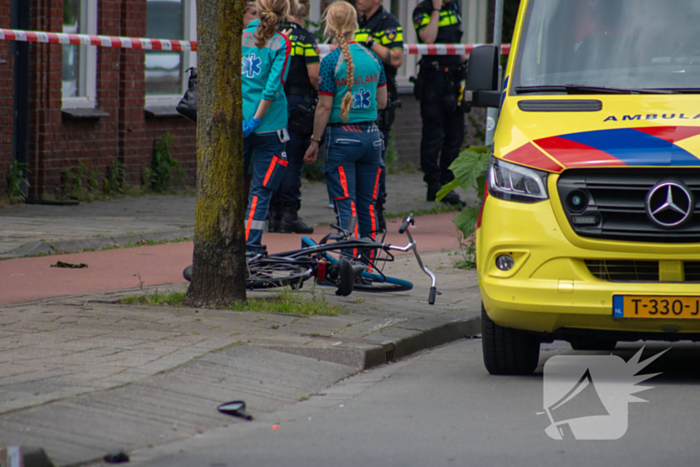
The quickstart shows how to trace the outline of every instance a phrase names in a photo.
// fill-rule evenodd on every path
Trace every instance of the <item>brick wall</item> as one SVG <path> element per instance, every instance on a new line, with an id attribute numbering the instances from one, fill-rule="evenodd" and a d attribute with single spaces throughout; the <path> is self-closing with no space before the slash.
<path id="1" fill-rule="evenodd" d="M 194 124 L 180 117 L 146 119 L 145 111 L 144 52 L 137 50 L 99 47 L 97 55 L 97 104 L 99 109 L 108 113 L 108 117 L 86 120 L 69 120 L 62 115 L 61 71 L 62 63 L 62 49 L 61 45 L 31 44 L 30 130 L 29 135 L 30 195 L 38 197 L 60 194 L 62 171 L 76 169 L 84 163 L 89 172 L 97 172 L 100 180 L 114 161 L 118 160 L 126 166 L 129 183 L 140 184 L 143 169 L 151 164 L 154 142 L 169 132 L 176 137 L 170 154 L 180 161 L 187 175 L 184 183 L 191 186 L 195 184 L 196 156 L 196 137 Z M 143 37 L 146 33 L 146 0 L 100 0 L 98 12 L 98 34 L 134 37 Z M 12 159 L 13 64 L 8 42 L 0 41 L 0 59 L 7 59 L 8 64 L 0 66 L 0 193 L 5 194 L 7 169 Z M 402 94 L 403 108 L 398 110 L 394 130 L 394 147 L 401 163 L 410 162 L 419 168 L 421 124 L 419 104 L 411 94 Z M 32 29 L 58 32 L 62 30 L 63 0 L 31 0 L 32 4 Z M 0 24 L 9 28 L 9 0 L 0 0 Z M 468 135 L 473 132 L 468 124 Z"/>
<path id="2" fill-rule="evenodd" d="M 193 186 L 196 166 L 195 141 L 195 125 L 180 117 L 146 119 L 145 110 L 144 52 L 139 50 L 100 47 L 97 51 L 97 72 L 96 95 L 97 107 L 110 116 L 91 119 L 70 119 L 62 114 L 62 74 L 62 45 L 31 44 L 30 136 L 29 140 L 30 180 L 30 194 L 37 197 L 59 195 L 61 186 L 61 174 L 66 170 L 76 171 L 83 163 L 89 172 L 96 172 L 100 181 L 116 159 L 125 165 L 129 183 L 140 184 L 144 167 L 150 167 L 154 141 L 169 133 L 175 135 L 176 146 L 170 149 L 174 158 L 180 159 L 187 174 L 186 183 Z M 98 12 L 98 34 L 133 37 L 146 36 L 146 0 L 100 0 Z M 63 0 L 33 0 L 32 29 L 58 32 L 62 30 Z M 11 106 L 11 73 L 8 89 L 0 92 L 0 106 L 4 105 L 4 99 L 9 95 Z M 8 162 L 0 157 L 0 177 Z M 0 70 L 0 89 L 5 89 L 3 75 Z M 10 142 L 13 122 L 9 121 Z M 1 5 L 10 1 L 0 0 Z M 8 112 L 1 115 L 12 115 Z"/>

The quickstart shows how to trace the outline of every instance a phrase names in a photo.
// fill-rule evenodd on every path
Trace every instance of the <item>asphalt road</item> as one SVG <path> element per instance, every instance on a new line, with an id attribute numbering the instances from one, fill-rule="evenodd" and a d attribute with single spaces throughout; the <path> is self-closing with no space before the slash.
<path id="1" fill-rule="evenodd" d="M 583 441 L 571 438 L 556 441 L 544 434 L 549 421 L 543 410 L 543 363 L 553 355 L 607 355 L 600 352 L 573 352 L 566 343 L 544 344 L 537 374 L 529 377 L 497 377 L 488 375 L 481 364 L 481 340 L 470 339 L 427 351 L 397 363 L 378 368 L 345 380 L 324 392 L 276 413 L 248 422 L 233 419 L 230 426 L 182 442 L 134 453 L 131 464 L 163 467 L 196 466 L 226 467 L 233 466 L 453 466 L 457 465 L 482 466 L 580 466 L 607 465 L 624 466 L 697 465 L 699 456 L 700 408 L 697 386 L 700 381 L 700 344 L 672 344 L 672 349 L 640 373 L 663 372 L 646 384 L 653 387 L 636 395 L 649 402 L 628 404 L 628 430 L 619 440 Z M 622 343 L 614 353 L 628 361 L 642 345 Z M 646 345 L 643 359 L 668 348 L 669 344 L 655 343 Z M 606 423 L 620 423 L 618 418 Z"/>

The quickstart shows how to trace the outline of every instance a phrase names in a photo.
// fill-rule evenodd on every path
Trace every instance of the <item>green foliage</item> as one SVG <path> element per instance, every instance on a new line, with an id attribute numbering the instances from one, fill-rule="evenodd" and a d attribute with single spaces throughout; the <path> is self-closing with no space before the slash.
<path id="1" fill-rule="evenodd" d="M 126 182 L 126 174 L 125 165 L 119 160 L 115 159 L 110 166 L 108 166 L 105 177 L 103 181 L 103 190 L 105 195 L 110 196 L 120 194 L 124 194 Z"/>
<path id="2" fill-rule="evenodd" d="M 89 170 L 88 166 L 84 162 L 80 162 L 78 167 L 73 169 L 64 169 L 61 178 L 61 192 L 63 197 L 69 199 L 73 199 L 81 201 L 93 201 L 95 198 L 95 192 L 99 184 L 98 180 L 99 172 Z"/>
<path id="3" fill-rule="evenodd" d="M 313 164 L 308 164 L 304 163 L 302 171 L 302 175 L 306 180 L 314 182 L 317 181 L 322 181 L 326 178 L 322 170 L 324 165 L 324 161 L 323 157 L 319 157 Z"/>
<path id="4" fill-rule="evenodd" d="M 475 258 L 475 245 L 472 237 L 465 238 L 460 230 L 458 233 L 458 241 L 460 246 L 459 253 L 457 253 L 462 259 L 457 260 L 454 266 L 459 269 L 473 269 L 476 267 Z"/>
<path id="5" fill-rule="evenodd" d="M 437 194 L 437 201 L 441 200 L 446 194 L 458 187 L 467 190 L 474 188 L 477 192 L 477 201 L 474 205 L 462 211 L 454 220 L 455 225 L 460 231 L 464 240 L 460 240 L 460 247 L 465 257 L 464 264 L 474 264 L 474 238 L 473 233 L 477 223 L 478 217 L 484 198 L 486 175 L 491 150 L 485 146 L 481 147 L 472 147 L 460 153 L 459 157 L 450 165 L 450 170 L 455 174 L 455 179 L 450 183 L 444 186 Z"/>
<path id="6" fill-rule="evenodd" d="M 24 173 L 28 171 L 28 164 L 14 160 L 13 160 L 8 168 L 7 179 L 7 195 L 10 203 L 20 203 L 25 201 L 25 196 L 22 187 L 22 183 L 27 183 L 24 177 Z"/>
<path id="7" fill-rule="evenodd" d="M 162 137 L 154 142 L 154 151 L 151 168 L 146 168 L 144 172 L 144 182 L 151 187 L 154 192 L 161 193 L 167 192 L 172 189 L 174 183 L 180 183 L 185 174 L 179 161 L 171 156 L 170 147 L 176 147 L 172 133 L 167 133 Z"/>
<path id="8" fill-rule="evenodd" d="M 70 0 L 64 0 L 64 8 L 63 25 L 74 25 L 77 21 L 76 17 L 76 13 L 73 9 Z"/>
<path id="9" fill-rule="evenodd" d="M 304 29 L 311 32 L 318 43 L 323 43 L 324 39 L 325 22 L 316 22 L 306 19 L 304 22 Z"/>

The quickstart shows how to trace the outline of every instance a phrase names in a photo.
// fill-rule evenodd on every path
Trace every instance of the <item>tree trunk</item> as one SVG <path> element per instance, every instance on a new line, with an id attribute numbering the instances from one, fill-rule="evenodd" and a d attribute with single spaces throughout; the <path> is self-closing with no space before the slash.
<path id="1" fill-rule="evenodd" d="M 245 300 L 245 242 L 244 219 L 246 208 L 244 194 L 241 75 L 241 38 L 245 0 L 197 0 L 198 25 L 197 184 L 198 198 L 196 212 L 193 277 L 185 299 L 187 306 L 219 307 Z"/>

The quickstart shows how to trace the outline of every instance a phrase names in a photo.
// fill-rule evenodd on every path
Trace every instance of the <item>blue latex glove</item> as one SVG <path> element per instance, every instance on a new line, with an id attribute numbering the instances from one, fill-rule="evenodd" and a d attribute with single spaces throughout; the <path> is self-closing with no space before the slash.
<path id="1" fill-rule="evenodd" d="M 244 138 L 248 137 L 251 134 L 259 127 L 261 123 L 261 119 L 254 117 L 246 121 L 243 121 L 243 126 L 242 124 Z"/>

